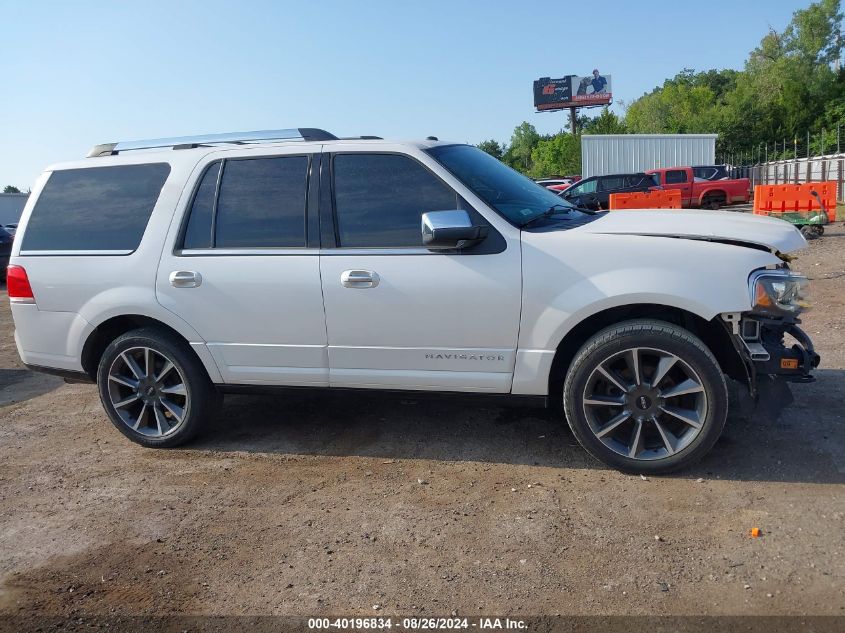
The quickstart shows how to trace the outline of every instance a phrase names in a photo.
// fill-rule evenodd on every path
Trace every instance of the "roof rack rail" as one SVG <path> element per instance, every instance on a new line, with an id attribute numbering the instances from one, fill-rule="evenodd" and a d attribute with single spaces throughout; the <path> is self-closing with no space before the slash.
<path id="1" fill-rule="evenodd" d="M 252 131 L 246 132 L 236 132 L 132 141 L 101 144 L 96 145 L 88 152 L 87 157 L 95 157 L 113 155 L 125 151 L 164 148 L 183 149 L 209 145 L 228 144 L 245 144 L 270 141 L 291 140 L 316 141 L 337 140 L 336 136 L 324 130 L 316 128 L 293 128 L 289 129 Z"/>

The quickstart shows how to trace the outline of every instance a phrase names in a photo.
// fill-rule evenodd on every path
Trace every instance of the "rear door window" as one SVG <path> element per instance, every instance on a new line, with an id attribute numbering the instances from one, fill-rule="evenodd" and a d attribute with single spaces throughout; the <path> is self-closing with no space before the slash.
<path id="1" fill-rule="evenodd" d="M 624 176 L 605 176 L 600 179 L 599 190 L 604 191 L 612 191 L 624 188 Z"/>
<path id="2" fill-rule="evenodd" d="M 224 248 L 292 248 L 305 246 L 308 155 L 218 160 L 207 166 L 194 193 L 182 242 L 183 249 Z"/>
<path id="3" fill-rule="evenodd" d="M 215 224 L 215 246 L 219 248 L 258 247 L 305 247 L 305 215 L 308 160 L 307 156 L 284 156 L 268 158 L 225 160 L 217 202 Z"/>
<path id="4" fill-rule="evenodd" d="M 187 249 L 210 248 L 213 242 L 212 229 L 213 225 L 212 219 L 219 174 L 222 163 L 218 161 L 208 166 L 194 196 L 184 240 L 183 247 Z"/>
<path id="5" fill-rule="evenodd" d="M 579 195 L 588 193 L 592 193 L 596 192 L 597 184 L 597 179 L 591 179 L 582 182 L 568 190 L 575 195 Z"/>
<path id="6" fill-rule="evenodd" d="M 170 171 L 170 166 L 165 163 L 96 167 L 56 171 L 51 174 L 34 207 L 21 244 L 21 251 L 108 251 L 124 254 L 134 251 L 139 245 L 154 207 Z"/>
<path id="7" fill-rule="evenodd" d="M 627 187 L 634 188 L 649 187 L 655 185 L 655 177 L 653 176 L 642 174 L 634 174 L 626 177 Z"/>

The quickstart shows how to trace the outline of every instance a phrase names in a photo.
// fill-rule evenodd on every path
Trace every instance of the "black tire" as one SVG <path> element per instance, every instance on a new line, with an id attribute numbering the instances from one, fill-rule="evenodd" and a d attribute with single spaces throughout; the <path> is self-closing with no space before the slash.
<path id="1" fill-rule="evenodd" d="M 800 227 L 800 232 L 806 240 L 813 240 L 818 238 L 819 236 L 813 225 L 805 225 Z"/>
<path id="2" fill-rule="evenodd" d="M 713 210 L 717 210 L 725 204 L 725 198 L 718 196 L 706 196 L 702 202 L 702 208 Z"/>
<path id="3" fill-rule="evenodd" d="M 563 403 L 566 419 L 577 440 L 592 456 L 606 464 L 623 472 L 641 474 L 661 474 L 687 467 L 699 460 L 710 450 L 721 434 L 727 417 L 728 395 L 725 377 L 715 357 L 699 338 L 679 326 L 656 320 L 631 320 L 604 329 L 588 340 L 575 356 L 566 375 L 563 388 Z M 705 412 L 697 422 L 701 426 L 683 431 L 684 438 L 692 437 L 672 454 L 669 448 L 672 443 L 664 433 L 666 424 L 674 423 L 686 427 L 665 411 L 663 397 L 645 401 L 651 409 L 640 410 L 635 389 L 612 396 L 625 404 L 613 404 L 604 409 L 599 405 L 598 411 L 607 410 L 617 416 L 610 421 L 617 420 L 630 410 L 630 422 L 617 423 L 613 432 L 624 438 L 630 425 L 634 445 L 640 436 L 634 435 L 636 427 L 640 427 L 645 447 L 654 447 L 640 453 L 643 458 L 631 458 L 607 446 L 617 441 L 612 434 L 600 440 L 596 432 L 595 397 L 592 392 L 587 400 L 586 389 L 595 389 L 596 379 L 602 380 L 598 367 L 607 363 L 628 363 L 627 350 L 635 348 L 643 358 L 643 367 L 637 370 L 643 384 L 653 383 L 658 373 L 658 363 L 649 368 L 645 364 L 651 354 L 658 358 L 657 352 L 676 359 L 670 371 L 690 372 L 698 380 L 691 382 L 703 388 L 693 397 L 703 399 Z M 667 372 L 664 379 L 671 383 L 664 393 L 670 398 L 683 398 L 688 396 L 668 396 L 673 389 L 672 380 L 681 380 Z M 654 419 L 639 419 L 647 411 L 653 411 Z M 604 433 L 609 424 L 598 429 L 598 433 Z M 588 408 L 593 417 L 592 426 L 587 413 Z M 660 392 L 661 379 L 657 379 L 657 388 Z M 658 446 L 663 440 L 665 448 Z M 682 409 L 669 407 L 676 412 Z M 658 457 L 663 450 L 666 456 Z M 670 433 L 668 437 L 678 439 Z"/>
<path id="4" fill-rule="evenodd" d="M 211 419 L 220 402 L 220 397 L 203 366 L 187 343 L 165 330 L 153 327 L 144 327 L 123 334 L 110 343 L 102 355 L 97 372 L 98 391 L 104 408 L 110 420 L 118 430 L 131 440 L 145 447 L 158 448 L 170 448 L 184 443 L 195 437 L 204 423 Z M 123 375 L 130 381 L 142 383 L 125 359 L 126 355 L 136 358 L 146 358 L 144 349 L 151 350 L 149 363 L 153 366 L 152 373 L 148 370 L 142 374 L 161 375 L 161 379 L 149 381 L 159 395 L 140 395 L 141 391 L 114 378 Z M 135 403 L 120 408 L 121 414 L 113 401 L 116 395 L 127 400 L 134 397 Z M 170 389 L 181 389 L 185 394 L 164 395 L 159 387 L 166 389 L 168 384 Z M 133 409 L 138 420 L 138 431 L 131 428 Z M 163 373 L 167 360 L 174 366 L 165 377 Z M 142 362 L 136 360 L 136 367 L 143 370 Z M 164 406 L 161 397 L 168 398 L 168 404 Z M 182 412 L 181 418 L 170 411 Z M 150 408 L 141 413 L 141 406 Z"/>

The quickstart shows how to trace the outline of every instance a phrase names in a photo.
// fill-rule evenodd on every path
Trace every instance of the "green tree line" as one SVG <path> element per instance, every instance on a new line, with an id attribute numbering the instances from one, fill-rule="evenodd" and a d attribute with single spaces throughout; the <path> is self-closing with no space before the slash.
<path id="1" fill-rule="evenodd" d="M 686 68 L 653 90 L 628 104 L 622 117 L 605 108 L 595 118 L 579 117 L 579 126 L 584 134 L 653 133 L 717 133 L 717 156 L 741 152 L 755 160 L 792 157 L 797 146 L 803 153 L 820 154 L 837 147 L 837 133 L 845 132 L 845 73 L 840 64 L 843 50 L 842 25 L 843 17 L 840 0 L 821 0 L 795 12 L 784 31 L 770 30 L 750 53 L 742 70 L 729 69 L 700 71 Z M 580 173 L 580 136 L 563 131 L 552 135 L 540 135 L 531 124 L 524 122 L 516 127 L 508 144 L 487 140 L 479 144 L 480 148 L 532 177 Z"/>

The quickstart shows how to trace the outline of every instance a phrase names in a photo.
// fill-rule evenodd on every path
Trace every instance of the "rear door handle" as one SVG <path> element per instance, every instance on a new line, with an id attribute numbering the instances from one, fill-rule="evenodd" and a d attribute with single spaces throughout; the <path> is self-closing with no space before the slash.
<path id="1" fill-rule="evenodd" d="M 344 287 L 351 288 L 375 288 L 379 283 L 380 279 L 378 274 L 372 271 L 360 270 L 346 270 L 341 275 L 341 283 Z"/>
<path id="2" fill-rule="evenodd" d="M 199 272 L 191 271 L 172 271 L 169 277 L 170 284 L 177 288 L 192 288 L 200 286 L 202 282 L 202 277 Z"/>

